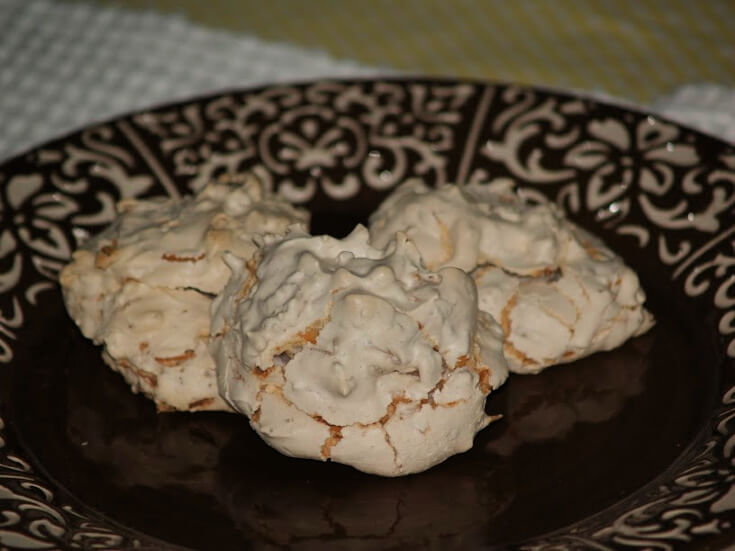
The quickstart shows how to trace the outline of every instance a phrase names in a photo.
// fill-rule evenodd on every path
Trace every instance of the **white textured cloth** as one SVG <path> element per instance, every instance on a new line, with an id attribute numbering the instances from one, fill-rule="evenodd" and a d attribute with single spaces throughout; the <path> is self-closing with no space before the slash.
<path id="1" fill-rule="evenodd" d="M 323 53 L 280 44 L 266 43 L 252 37 L 211 30 L 189 23 L 181 17 L 81 3 L 60 3 L 47 0 L 0 0 L 0 158 L 5 158 L 36 144 L 90 123 L 130 111 L 227 88 L 323 77 L 387 73 L 347 61 L 338 61 Z"/>
<path id="2" fill-rule="evenodd" d="M 693 84 L 680 87 L 673 94 L 659 99 L 651 106 L 652 110 L 672 119 L 718 137 L 731 143 L 735 144 L 735 89 L 717 84 Z"/>
<path id="3" fill-rule="evenodd" d="M 387 73 L 387 69 L 375 69 L 352 62 L 337 60 L 323 53 L 287 45 L 267 43 L 253 37 L 203 28 L 176 16 L 80 3 L 60 3 L 49 0 L 0 0 L 0 160 L 42 142 L 91 123 L 130 111 L 222 89 L 329 76 L 337 77 Z M 655 103 L 652 107 L 668 116 L 735 142 L 735 90 L 714 85 L 699 85 L 687 87 Z"/>

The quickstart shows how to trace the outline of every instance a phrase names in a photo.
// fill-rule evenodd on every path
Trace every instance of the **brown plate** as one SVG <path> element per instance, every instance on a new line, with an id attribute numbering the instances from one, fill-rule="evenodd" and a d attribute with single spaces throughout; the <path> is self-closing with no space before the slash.
<path id="1" fill-rule="evenodd" d="M 0 549 L 165 549 L 484 549 L 502 547 L 532 549 L 712 549 L 731 542 L 735 495 L 735 151 L 724 143 L 648 115 L 549 90 L 450 80 L 365 80 L 320 82 L 235 91 L 132 115 L 90 128 L 38 148 L 0 166 L 0 502 Z M 186 194 L 221 173 L 254 171 L 287 199 L 313 211 L 313 231 L 343 235 L 369 214 L 394 186 L 413 175 L 435 183 L 509 177 L 555 200 L 578 222 L 601 236 L 638 271 L 659 322 L 654 330 L 616 350 L 530 376 L 515 376 L 488 400 L 487 410 L 505 417 L 478 435 L 473 449 L 427 472 L 398 479 L 381 479 L 335 464 L 285 458 L 263 444 L 241 416 L 222 413 L 156 414 L 152 403 L 130 393 L 121 378 L 103 365 L 97 348 L 83 338 L 65 313 L 54 277 L 80 240 L 108 224 L 119 197 Z"/>

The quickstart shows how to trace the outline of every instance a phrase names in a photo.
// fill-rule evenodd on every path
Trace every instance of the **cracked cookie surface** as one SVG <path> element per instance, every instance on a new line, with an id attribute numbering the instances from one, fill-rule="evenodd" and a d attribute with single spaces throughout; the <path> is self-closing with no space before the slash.
<path id="1" fill-rule="evenodd" d="M 511 372 L 535 373 L 551 365 L 568 362 L 601 350 L 610 350 L 653 326 L 653 317 L 644 307 L 645 296 L 635 273 L 599 240 L 566 219 L 554 205 L 545 201 L 532 204 L 523 200 L 507 180 L 490 184 L 446 185 L 434 190 L 417 180 L 411 180 L 399 187 L 370 218 L 370 236 L 376 246 L 382 246 L 398 231 L 405 232 L 416 244 L 426 265 L 434 270 L 447 266 L 455 266 L 471 273 L 478 286 L 479 307 L 500 322 L 504 335 L 504 352 Z"/>
<path id="2" fill-rule="evenodd" d="M 111 368 L 121 373 L 135 392 L 139 391 L 155 401 L 159 410 L 209 410 L 230 409 L 218 395 L 214 363 L 208 351 L 211 301 L 228 280 L 230 271 L 222 261 L 222 252 L 227 250 L 247 258 L 256 251 L 255 236 L 264 233 L 282 234 L 290 224 L 306 225 L 309 214 L 269 194 L 257 180 L 247 179 L 241 183 L 212 183 L 195 196 L 182 199 L 157 198 L 141 200 L 125 199 L 118 204 L 118 216 L 111 226 L 73 253 L 72 260 L 61 272 L 59 278 L 67 311 L 86 337 L 103 346 L 103 358 Z"/>
<path id="3" fill-rule="evenodd" d="M 370 473 L 393 476 L 419 472 L 471 447 L 475 434 L 493 419 L 484 413 L 485 397 L 506 380 L 507 370 L 502 353 L 502 331 L 490 316 L 478 312 L 476 286 L 469 275 L 453 267 L 431 272 L 423 268 L 414 245 L 400 234 L 383 249 L 370 246 L 366 229 L 360 225 L 343 241 L 327 236 L 313 237 L 296 231 L 265 246 L 250 266 L 236 256 L 226 256 L 234 274 L 213 307 L 212 341 L 221 395 L 237 410 L 248 415 L 251 425 L 266 442 L 286 455 L 341 462 Z"/>

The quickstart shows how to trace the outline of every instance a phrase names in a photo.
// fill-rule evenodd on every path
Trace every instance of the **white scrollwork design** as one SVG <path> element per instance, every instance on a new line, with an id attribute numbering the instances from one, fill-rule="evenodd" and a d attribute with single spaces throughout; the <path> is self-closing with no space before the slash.
<path id="1" fill-rule="evenodd" d="M 258 164 L 270 172 L 280 194 L 296 203 L 308 202 L 320 190 L 332 199 L 347 200 L 360 192 L 362 182 L 376 189 L 388 189 L 405 179 L 409 172 L 440 182 L 447 182 L 446 155 L 455 145 L 454 127 L 462 121 L 461 109 L 477 91 L 474 87 L 466 84 L 418 84 L 407 87 L 397 83 L 378 83 L 372 89 L 363 84 L 326 82 L 307 87 L 280 87 L 217 98 L 203 105 L 140 115 L 134 118 L 136 125 L 160 139 L 161 154 L 171 156 L 176 173 L 190 177 L 189 188 L 197 189 L 222 172 L 243 172 Z"/>
<path id="2" fill-rule="evenodd" d="M 3 433 L 4 423 L 0 417 L 0 516 L 0 548 L 37 550 L 44 549 L 84 549 L 115 550 L 139 547 L 139 542 L 118 533 L 114 530 L 81 514 L 68 505 L 59 505 L 54 492 L 41 481 L 27 462 L 7 449 L 6 440 Z"/>
<path id="3" fill-rule="evenodd" d="M 719 167 L 700 164 L 701 154 L 679 127 L 652 117 L 638 117 L 627 120 L 611 115 L 597 115 L 595 109 L 575 99 L 547 98 L 532 91 L 509 88 L 500 96 L 508 105 L 493 116 L 492 133 L 480 150 L 481 156 L 502 164 L 511 175 L 525 182 L 544 185 L 562 185 L 557 200 L 572 212 L 578 212 L 579 202 L 567 203 L 568 198 L 583 198 L 586 210 L 594 214 L 597 220 L 621 235 L 633 235 L 645 246 L 650 238 L 649 227 L 659 228 L 659 259 L 668 264 L 683 262 L 694 248 L 685 235 L 675 232 L 665 236 L 663 230 L 693 230 L 703 233 L 714 233 L 723 229 L 719 219 L 735 205 L 735 174 L 730 154 L 722 154 Z M 642 213 L 647 225 L 626 222 L 634 208 Z M 680 183 L 681 194 L 670 194 L 675 181 Z M 584 117 L 564 116 L 585 113 Z"/>
<path id="4" fill-rule="evenodd" d="M 503 100 L 511 101 L 511 105 L 494 119 L 493 127 L 498 132 L 503 132 L 499 138 L 487 140 L 482 149 L 482 154 L 495 161 L 503 163 L 517 179 L 537 183 L 554 183 L 569 179 L 576 173 L 572 167 L 553 167 L 545 161 L 545 154 L 550 145 L 556 148 L 562 147 L 570 141 L 570 137 L 576 137 L 578 130 L 570 128 L 563 111 L 583 109 L 582 103 L 578 100 L 560 103 L 557 98 L 550 98 L 536 105 L 534 92 L 509 88 L 502 95 Z M 530 147 L 526 145 L 541 139 L 546 140 Z M 519 102 L 513 103 L 517 97 L 522 98 Z"/>
<path id="5" fill-rule="evenodd" d="M 715 278 L 720 281 L 714 293 L 714 303 L 717 308 L 723 311 L 718 326 L 719 332 L 724 337 L 728 337 L 735 333 L 735 327 L 733 323 L 735 319 L 735 255 L 729 255 L 719 252 L 713 259 L 696 265 L 691 270 L 684 282 L 684 289 L 687 295 L 694 297 L 699 296 L 706 292 L 711 288 Z M 727 351 L 728 357 L 735 358 L 735 337 L 728 344 Z"/>
<path id="6" fill-rule="evenodd" d="M 735 358 L 735 253 L 731 250 L 732 210 L 735 203 L 735 154 L 728 150 L 710 159 L 691 133 L 663 121 L 634 114 L 618 117 L 588 101 L 524 88 L 498 86 L 490 96 L 488 119 L 481 121 L 476 162 L 467 165 L 470 180 L 511 176 L 538 187 L 569 212 L 593 220 L 608 234 L 627 238 L 659 260 L 662 267 L 692 300 L 707 300 L 716 313 L 717 328 L 730 358 Z M 300 86 L 281 86 L 230 94 L 139 115 L 126 121 L 147 140 L 153 154 L 192 190 L 222 175 L 251 171 L 292 202 L 308 202 L 320 193 L 337 202 L 357 197 L 363 189 L 386 190 L 413 174 L 438 184 L 452 179 L 450 158 L 457 152 L 459 133 L 483 87 L 455 82 L 326 82 Z M 0 363 L 13 360 L 13 347 L 33 309 L 53 286 L 58 268 L 80 242 L 113 218 L 116 199 L 155 192 L 157 180 L 132 146 L 118 135 L 118 126 L 111 124 L 89 129 L 68 140 L 32 153 L 27 168 L 0 176 Z M 735 509 L 735 386 L 726 392 L 716 416 L 714 433 L 696 454 L 660 485 L 616 515 L 556 536 L 522 545 L 525 550 L 557 550 L 638 548 L 668 550 L 707 534 L 721 534 L 730 528 L 724 516 Z M 118 529 L 64 504 L 61 496 L 10 446 L 0 418 L 0 547 L 19 549 L 127 549 L 140 543 Z"/>
<path id="7" fill-rule="evenodd" d="M 22 322 L 22 313 L 26 307 L 22 302 L 23 293 L 11 298 L 9 293 L 18 286 L 21 279 L 39 276 L 48 282 L 55 282 L 58 272 L 73 251 L 90 233 L 85 227 L 98 228 L 110 222 L 115 215 L 115 202 L 120 198 L 137 196 L 150 190 L 154 182 L 154 178 L 137 167 L 133 152 L 121 145 L 111 126 L 104 125 L 81 132 L 77 141 L 69 141 L 57 147 L 49 147 L 35 152 L 36 170 L 19 171 L 0 179 L 3 185 L 0 202 L 0 293 L 5 294 L 6 305 L 0 304 L 0 363 L 8 363 L 13 357 L 9 339 L 15 339 L 15 331 Z M 33 303 L 38 292 L 49 287 L 32 283 L 34 291 L 25 297 Z"/>
<path id="8" fill-rule="evenodd" d="M 56 288 L 57 273 L 79 243 L 114 217 L 114 204 L 120 197 L 132 197 L 150 191 L 155 181 L 109 125 L 84 130 L 74 139 L 48 146 L 29 155 L 25 167 L 0 176 L 0 350 L 0 363 L 10 364 L 14 358 L 14 342 L 18 339 L 28 315 L 48 290 Z M 64 504 L 49 486 L 24 459 L 8 447 L 3 423 L 0 418 L 0 549 L 118 549 L 134 547 L 134 540 Z"/>
<path id="9" fill-rule="evenodd" d="M 735 230 L 731 211 L 735 202 L 735 156 L 728 150 L 713 159 L 706 146 L 685 130 L 656 118 L 619 112 L 587 102 L 511 87 L 496 95 L 497 102 L 470 179 L 507 176 L 536 185 L 568 212 L 592 218 L 600 227 L 616 235 L 630 237 L 634 245 L 651 251 L 669 271 L 673 280 L 683 274 L 682 293 L 693 298 L 711 298 L 718 320 L 717 330 L 727 344 L 725 354 L 735 359 L 735 257 L 727 247 Z M 628 547 L 668 550 L 683 542 L 689 542 L 704 534 L 722 534 L 730 525 L 718 515 L 735 508 L 735 471 L 732 460 L 735 447 L 733 400 L 723 399 L 722 415 L 729 421 L 718 429 L 728 439 L 715 438 L 665 486 L 599 530 L 564 535 L 522 547 L 526 549 L 613 549 Z"/>

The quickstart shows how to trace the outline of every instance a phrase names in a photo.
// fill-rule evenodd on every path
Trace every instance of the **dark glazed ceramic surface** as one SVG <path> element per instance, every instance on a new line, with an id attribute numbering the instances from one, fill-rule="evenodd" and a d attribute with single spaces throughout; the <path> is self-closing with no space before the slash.
<path id="1" fill-rule="evenodd" d="M 725 144 L 653 117 L 584 99 L 536 89 L 453 81 L 373 81 L 323 82 L 231 92 L 110 121 L 39 148 L 0 166 L 0 513 L 0 548 L 157 549 L 183 547 L 203 549 L 469 549 L 507 547 L 531 549 L 716 548 L 731 540 L 735 499 L 735 364 L 735 253 L 735 152 Z M 243 417 L 227 414 L 158 414 L 146 399 L 131 394 L 120 377 L 103 366 L 97 349 L 83 338 L 65 314 L 54 276 L 82 237 L 107 225 L 118 197 L 189 193 L 220 174 L 253 171 L 286 198 L 313 210 L 313 231 L 343 235 L 367 216 L 395 185 L 414 175 L 435 183 L 512 177 L 530 192 L 552 197 L 579 223 L 600 235 L 638 270 L 659 323 L 653 331 L 617 349 L 533 376 L 516 376 L 488 399 L 487 410 L 505 417 L 478 435 L 473 449 L 423 474 L 383 480 L 340 465 L 285 458 L 261 443 Z"/>

